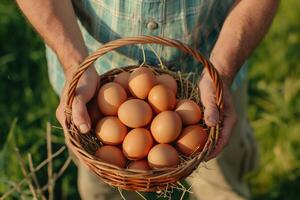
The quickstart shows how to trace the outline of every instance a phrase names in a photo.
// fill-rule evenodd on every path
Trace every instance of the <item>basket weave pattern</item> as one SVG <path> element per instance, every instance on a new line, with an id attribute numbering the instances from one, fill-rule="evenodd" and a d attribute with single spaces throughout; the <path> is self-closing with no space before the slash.
<path id="1" fill-rule="evenodd" d="M 66 119 L 65 123 L 68 130 L 65 134 L 67 144 L 77 158 L 104 181 L 109 184 L 126 190 L 145 191 L 158 191 L 165 190 L 169 185 L 174 183 L 189 176 L 210 153 L 214 148 L 218 140 L 219 130 L 219 124 L 215 127 L 208 127 L 209 134 L 209 138 L 204 148 L 201 152 L 184 159 L 176 168 L 168 168 L 145 171 L 124 169 L 116 166 L 105 163 L 96 158 L 93 154 L 100 145 L 99 141 L 91 134 L 81 134 L 72 121 L 72 103 L 74 99 L 77 85 L 80 78 L 87 68 L 103 55 L 118 48 L 128 45 L 143 44 L 160 44 L 176 48 L 187 54 L 191 55 L 206 68 L 215 86 L 217 107 L 221 109 L 223 105 L 223 97 L 222 84 L 219 76 L 213 65 L 198 52 L 187 45 L 175 40 L 153 36 L 139 36 L 135 37 L 125 38 L 112 41 L 104 45 L 84 60 L 77 70 L 68 86 L 65 108 Z M 119 69 L 117 68 L 101 75 L 101 83 L 111 82 L 115 75 L 123 71 L 131 71 L 136 67 L 132 66 Z M 168 73 L 178 80 L 178 74 L 159 68 L 152 68 L 156 74 Z M 182 79 L 182 82 L 177 84 L 183 84 L 188 85 L 186 89 L 188 93 L 192 92 L 194 87 L 188 80 Z"/>

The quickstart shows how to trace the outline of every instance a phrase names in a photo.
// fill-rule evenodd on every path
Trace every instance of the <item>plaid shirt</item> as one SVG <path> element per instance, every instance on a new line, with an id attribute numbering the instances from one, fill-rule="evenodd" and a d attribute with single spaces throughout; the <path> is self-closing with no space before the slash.
<path id="1" fill-rule="evenodd" d="M 235 0 L 73 0 L 73 6 L 78 19 L 79 25 L 87 47 L 90 53 L 101 47 L 102 44 L 119 38 L 140 35 L 156 35 L 175 39 L 189 44 L 198 50 L 208 58 L 217 38 L 225 18 L 234 1 Z M 143 60 L 141 45 L 133 45 L 121 48 L 104 56 L 96 61 L 95 66 L 98 73 L 101 74 L 115 67 L 119 67 L 140 64 Z M 201 72 L 202 66 L 189 56 L 183 56 L 179 50 L 161 45 L 151 45 L 166 65 L 171 67 L 174 70 Z M 46 47 L 46 53 L 48 65 L 48 70 L 50 81 L 56 92 L 60 94 L 64 84 L 64 77 L 62 68 L 54 52 L 48 47 Z M 151 49 L 147 45 L 143 45 L 146 55 L 147 63 L 157 65 L 158 61 Z M 244 65 L 238 74 L 233 84 L 233 89 L 239 86 L 246 76 L 246 68 Z"/>

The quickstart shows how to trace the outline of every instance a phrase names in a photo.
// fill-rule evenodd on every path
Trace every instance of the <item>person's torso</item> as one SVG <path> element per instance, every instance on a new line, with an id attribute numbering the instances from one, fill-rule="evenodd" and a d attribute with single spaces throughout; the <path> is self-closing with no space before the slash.
<path id="1" fill-rule="evenodd" d="M 89 34 L 94 40 L 89 41 L 90 36 L 85 36 L 88 47 L 94 50 L 104 43 L 120 38 L 141 35 L 155 35 L 175 39 L 187 43 L 200 50 L 205 56 L 209 56 L 211 50 L 217 38 L 219 32 L 226 16 L 234 0 L 74 0 L 73 3 L 76 13 L 82 25 L 86 31 L 84 35 Z M 177 49 L 171 48 L 161 45 L 153 45 L 156 52 L 164 61 L 174 63 L 181 59 L 181 54 Z M 129 46 L 117 52 L 135 60 L 142 60 L 142 55 L 140 46 Z M 145 44 L 146 53 L 148 61 L 157 60 L 155 56 Z M 118 56 L 112 54 L 111 57 L 115 64 L 122 64 L 116 61 Z"/>
<path id="2" fill-rule="evenodd" d="M 155 35 L 175 39 L 188 44 L 197 49 L 208 58 L 219 34 L 224 21 L 235 0 L 73 0 L 73 6 L 80 23 L 80 27 L 87 47 L 91 53 L 99 48 L 103 44 L 116 39 L 125 37 L 141 35 Z M 131 65 L 135 65 L 143 61 L 142 50 L 141 45 L 132 45 L 120 49 L 115 52 L 107 54 L 95 62 L 95 66 L 99 74 L 101 74 L 113 68 Z M 198 72 L 202 69 L 200 64 L 190 57 L 184 56 L 179 50 L 161 45 L 151 45 L 166 65 L 172 66 L 174 70 L 189 71 Z M 157 64 L 159 61 L 149 46 L 143 45 L 146 55 L 146 60 L 151 64 Z M 48 63 L 54 65 L 58 63 L 50 60 L 54 55 L 48 47 L 47 52 Z M 49 72 L 55 73 L 55 69 L 49 69 Z"/>

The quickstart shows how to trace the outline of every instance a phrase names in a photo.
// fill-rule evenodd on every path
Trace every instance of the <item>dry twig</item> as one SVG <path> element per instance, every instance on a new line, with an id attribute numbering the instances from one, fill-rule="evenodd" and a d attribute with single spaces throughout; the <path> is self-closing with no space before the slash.
<path id="1" fill-rule="evenodd" d="M 13 186 L 13 188 L 12 188 L 5 193 L 4 193 L 2 197 L 0 197 L 0 200 L 3 200 L 13 193 L 13 192 L 18 191 L 20 192 L 20 187 L 29 179 L 33 176 L 33 173 L 37 172 L 41 169 L 50 162 L 48 161 L 51 160 L 60 155 L 66 148 L 65 146 L 62 146 L 60 149 L 53 154 L 52 154 L 50 158 L 48 158 L 40 163 L 40 164 L 29 173 L 18 183 Z"/>
<path id="2" fill-rule="evenodd" d="M 22 172 L 24 176 L 25 177 L 29 176 L 28 175 L 25 164 L 23 160 L 22 156 L 21 156 L 18 148 L 15 148 L 15 151 L 17 155 L 18 159 L 21 169 Z M 32 184 L 32 183 L 31 179 L 27 179 L 26 181 L 32 194 L 34 200 L 37 200 L 37 197 L 36 190 Z"/>
<path id="3" fill-rule="evenodd" d="M 31 154 L 28 154 L 28 159 L 30 170 L 30 171 L 32 174 L 32 179 L 36 187 L 38 195 L 40 196 L 42 200 L 46 200 L 46 198 L 41 190 L 40 185 L 37 178 L 36 173 L 34 171 L 34 167 Z"/>
<path id="4" fill-rule="evenodd" d="M 47 167 L 48 177 L 48 198 L 49 200 L 53 200 L 53 190 L 54 186 L 53 175 L 53 168 L 52 159 L 50 159 Z M 46 134 L 47 150 L 47 158 L 49 159 L 51 157 L 52 153 L 51 130 L 51 126 L 49 122 L 47 122 Z"/>

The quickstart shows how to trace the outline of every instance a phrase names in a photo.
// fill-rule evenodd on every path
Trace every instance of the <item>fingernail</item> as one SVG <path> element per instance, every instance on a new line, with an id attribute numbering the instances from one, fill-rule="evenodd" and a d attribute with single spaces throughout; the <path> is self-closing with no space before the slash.
<path id="1" fill-rule="evenodd" d="M 80 125 L 79 130 L 80 128 L 81 133 L 87 133 L 89 131 L 89 127 L 85 124 L 81 124 L 83 125 Z"/>
<path id="2" fill-rule="evenodd" d="M 216 118 L 213 118 L 209 116 L 206 117 L 208 118 L 206 118 L 209 123 L 213 124 L 217 124 L 217 122 Z"/>

